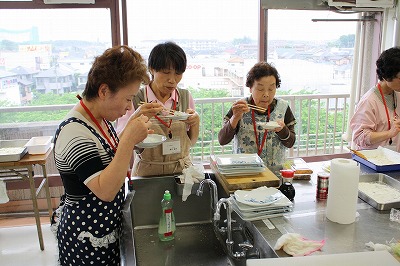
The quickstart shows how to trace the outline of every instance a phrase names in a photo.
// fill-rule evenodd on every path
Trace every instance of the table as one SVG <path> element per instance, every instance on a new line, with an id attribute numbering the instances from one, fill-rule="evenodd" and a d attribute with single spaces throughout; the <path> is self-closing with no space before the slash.
<path id="1" fill-rule="evenodd" d="M 51 219 L 53 211 L 51 203 L 50 193 L 49 186 L 46 169 L 46 163 L 49 155 L 52 154 L 53 146 L 45 154 L 33 155 L 27 154 L 18 161 L 6 162 L 0 162 L 0 173 L 3 175 L 0 177 L 6 177 L 5 180 L 8 180 L 7 175 L 13 180 L 18 179 L 29 181 L 31 196 L 36 223 L 40 247 L 41 250 L 44 250 L 44 245 L 37 199 L 37 196 L 44 186 L 47 200 L 49 215 Z M 34 173 L 33 166 L 36 165 L 41 165 L 43 172 L 43 179 L 37 189 L 36 188 L 34 180 Z"/>

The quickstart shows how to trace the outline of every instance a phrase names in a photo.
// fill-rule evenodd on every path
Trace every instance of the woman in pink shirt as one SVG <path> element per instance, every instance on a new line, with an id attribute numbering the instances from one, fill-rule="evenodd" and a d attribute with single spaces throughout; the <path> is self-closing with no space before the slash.
<path id="1" fill-rule="evenodd" d="M 194 99 L 188 90 L 177 87 L 182 78 L 186 68 L 187 61 L 185 52 L 181 47 L 172 42 L 167 42 L 156 45 L 152 50 L 148 59 L 148 69 L 151 75 L 152 79 L 149 85 L 140 89 L 138 93 L 133 99 L 133 109 L 127 111 L 126 115 L 117 120 L 116 128 L 117 132 L 122 131 L 126 124 L 132 119 L 142 114 L 148 116 L 152 122 L 151 129 L 157 134 L 166 136 L 167 140 L 160 145 L 152 148 L 136 149 L 134 153 L 134 160 L 132 168 L 132 175 L 137 176 L 155 176 L 175 174 L 181 174 L 182 170 L 192 165 L 192 163 L 189 155 L 190 147 L 196 143 L 199 133 L 200 118 L 195 109 Z M 163 114 L 165 109 L 170 109 L 190 114 L 187 118 L 181 119 L 169 118 L 167 114 Z"/>
<path id="2" fill-rule="evenodd" d="M 375 63 L 377 67 L 376 72 L 378 76 L 379 82 L 366 93 L 362 97 L 357 105 L 355 112 L 350 122 L 350 126 L 353 132 L 352 136 L 352 140 L 357 150 L 368 149 L 374 149 L 380 146 L 386 147 L 400 152 L 400 120 L 398 117 L 400 110 L 398 103 L 400 103 L 400 47 L 393 47 L 383 52 Z"/>

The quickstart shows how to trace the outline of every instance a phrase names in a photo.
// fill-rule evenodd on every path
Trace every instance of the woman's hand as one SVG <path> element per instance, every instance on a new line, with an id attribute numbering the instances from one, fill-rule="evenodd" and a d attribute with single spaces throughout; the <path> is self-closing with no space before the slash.
<path id="1" fill-rule="evenodd" d="M 149 129 L 152 124 L 147 116 L 143 115 L 140 116 L 129 120 L 124 130 L 123 138 L 129 140 L 129 142 L 134 144 L 135 145 L 140 142 L 144 140 L 148 135 L 149 134 L 153 133 L 154 131 Z"/>
<path id="2" fill-rule="evenodd" d="M 187 109 L 186 112 L 186 113 L 191 114 L 184 122 L 191 127 L 194 126 L 199 125 L 200 121 L 200 118 L 198 114 L 195 110 L 191 109 Z"/>
<path id="3" fill-rule="evenodd" d="M 242 118 L 244 113 L 249 112 L 250 109 L 249 108 L 246 101 L 244 100 L 239 100 L 235 102 L 234 102 L 232 106 L 233 116 L 234 116 L 240 119 Z"/>
<path id="4" fill-rule="evenodd" d="M 391 138 L 393 138 L 397 136 L 400 131 L 400 119 L 396 117 L 393 120 L 393 121 L 390 131 Z"/>
<path id="5" fill-rule="evenodd" d="M 274 132 L 279 132 L 286 126 L 283 120 L 277 120 L 276 122 L 278 123 L 280 127 L 274 129 Z"/>
<path id="6" fill-rule="evenodd" d="M 136 109 L 134 113 L 131 117 L 132 118 L 136 118 L 140 116 L 140 115 L 144 115 L 148 117 L 148 118 L 152 118 L 163 110 L 163 106 L 159 103 L 155 103 L 157 102 L 153 103 L 145 103 L 139 106 L 138 109 Z"/>
<path id="7" fill-rule="evenodd" d="M 233 128 L 235 129 L 242 118 L 244 113 L 249 112 L 250 109 L 249 108 L 246 101 L 244 100 L 239 100 L 235 102 L 234 102 L 231 108 L 233 113 L 232 117 L 230 119 L 230 123 L 232 127 Z"/>

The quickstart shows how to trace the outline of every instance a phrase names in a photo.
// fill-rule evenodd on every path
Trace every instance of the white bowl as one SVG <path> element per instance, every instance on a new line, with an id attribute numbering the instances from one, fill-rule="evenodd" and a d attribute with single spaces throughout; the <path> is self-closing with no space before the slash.
<path id="1" fill-rule="evenodd" d="M 146 139 L 136 145 L 137 147 L 142 148 L 151 148 L 155 147 L 159 145 L 166 140 L 166 137 L 162 135 L 156 134 L 149 134 Z"/>

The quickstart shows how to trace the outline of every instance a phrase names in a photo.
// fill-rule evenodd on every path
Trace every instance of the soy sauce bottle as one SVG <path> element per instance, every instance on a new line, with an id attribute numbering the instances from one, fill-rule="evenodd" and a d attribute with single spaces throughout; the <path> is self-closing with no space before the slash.
<path id="1" fill-rule="evenodd" d="M 280 170 L 280 171 L 282 178 L 282 183 L 279 188 L 279 189 L 289 200 L 293 201 L 293 200 L 295 196 L 295 189 L 293 185 L 292 186 L 292 182 L 294 175 L 294 171 L 292 170 Z"/>

